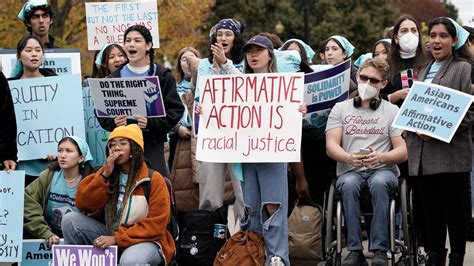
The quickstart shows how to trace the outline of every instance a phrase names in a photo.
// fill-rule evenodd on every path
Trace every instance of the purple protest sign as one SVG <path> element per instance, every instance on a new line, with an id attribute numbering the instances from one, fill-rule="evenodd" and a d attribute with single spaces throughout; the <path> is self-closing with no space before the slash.
<path id="1" fill-rule="evenodd" d="M 112 246 L 106 249 L 100 249 L 95 247 L 91 245 L 53 245 L 52 251 L 53 255 L 53 266 L 61 266 L 84 265 L 107 266 L 113 266 L 117 265 L 117 246 Z"/>

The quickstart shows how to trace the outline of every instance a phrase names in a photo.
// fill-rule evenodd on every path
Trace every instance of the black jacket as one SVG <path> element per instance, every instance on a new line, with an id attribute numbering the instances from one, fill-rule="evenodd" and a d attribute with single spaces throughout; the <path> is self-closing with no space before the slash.
<path id="1" fill-rule="evenodd" d="M 14 106 L 9 86 L 6 78 L 2 72 L 0 72 L 0 119 L 1 123 L 0 130 L 0 168 L 3 168 L 3 160 L 17 160 L 17 142 L 16 144 L 17 129 L 15 113 Z"/>
<path id="2" fill-rule="evenodd" d="M 155 168 L 154 158 L 161 158 L 154 155 L 155 144 L 161 144 L 167 141 L 167 134 L 179 121 L 184 111 L 184 107 L 176 89 L 176 80 L 172 75 L 170 69 L 161 66 L 157 64 L 154 64 L 157 66 L 154 75 L 158 77 L 163 97 L 164 105 L 166 112 L 166 117 L 156 118 L 148 118 L 147 127 L 142 130 L 144 139 L 145 149 L 145 156 L 152 164 Z M 97 118 L 102 128 L 108 131 L 112 131 L 116 126 L 113 118 Z M 120 70 L 125 66 L 123 66 L 110 75 L 112 77 L 121 77 Z"/>

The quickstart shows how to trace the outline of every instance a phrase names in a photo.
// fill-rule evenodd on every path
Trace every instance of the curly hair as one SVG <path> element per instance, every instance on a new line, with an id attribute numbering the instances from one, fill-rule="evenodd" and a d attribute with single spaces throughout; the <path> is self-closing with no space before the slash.
<path id="1" fill-rule="evenodd" d="M 41 10 L 48 14 L 52 21 L 54 19 L 55 15 L 55 13 L 53 9 L 50 5 L 40 5 L 32 8 L 27 12 L 25 14 L 25 18 L 24 23 L 29 33 L 32 34 L 32 29 L 30 25 L 31 23 L 31 21 L 30 21 L 36 11 Z"/>
<path id="2" fill-rule="evenodd" d="M 359 69 L 359 73 L 364 69 L 368 67 L 372 67 L 376 69 L 377 71 L 381 73 L 382 77 L 383 80 L 387 80 L 389 76 L 390 66 L 387 62 L 386 60 L 379 58 L 371 58 L 364 61 L 361 65 Z"/>
<path id="3" fill-rule="evenodd" d="M 154 70 L 154 60 L 155 52 L 153 48 L 153 43 L 153 38 L 150 31 L 145 26 L 141 25 L 134 25 L 128 28 L 127 28 L 125 32 L 124 33 L 124 43 L 127 37 L 127 36 L 130 32 L 135 31 L 139 32 L 144 38 L 146 43 L 147 44 L 151 43 L 152 44 L 152 48 L 149 49 L 151 50 L 147 50 L 147 54 L 149 55 L 150 67 L 148 73 L 148 75 L 153 76 L 155 71 Z"/>
<path id="4" fill-rule="evenodd" d="M 127 183 L 125 187 L 125 192 L 122 203 L 122 207 L 119 209 L 117 209 L 117 204 L 119 196 L 120 180 L 120 167 L 115 166 L 113 171 L 109 178 L 108 190 L 107 211 L 106 215 L 108 219 L 106 219 L 106 225 L 107 229 L 111 232 L 115 231 L 118 228 L 114 228 L 114 222 L 117 212 L 121 212 L 119 213 L 119 217 L 121 217 L 123 211 L 123 207 L 127 201 L 132 191 L 131 191 L 135 180 L 144 162 L 144 154 L 142 149 L 137 143 L 132 140 L 128 140 L 129 142 L 131 153 L 131 158 L 129 158 L 131 167 L 128 176 Z M 109 156 L 109 152 L 106 148 L 106 156 Z"/>
<path id="5" fill-rule="evenodd" d="M 235 35 L 232 48 L 230 52 L 230 60 L 235 63 L 240 63 L 244 58 L 243 47 L 245 44 L 245 40 L 241 34 L 237 34 L 239 35 Z M 211 64 L 213 63 L 213 54 L 211 49 L 211 45 L 216 43 L 217 41 L 217 37 L 214 33 L 211 38 L 208 47 L 209 54 L 208 59 Z"/>

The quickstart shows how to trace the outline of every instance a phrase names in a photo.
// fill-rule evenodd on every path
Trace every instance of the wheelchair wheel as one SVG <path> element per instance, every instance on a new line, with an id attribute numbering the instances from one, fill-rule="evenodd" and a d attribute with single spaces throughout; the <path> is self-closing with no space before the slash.
<path id="1" fill-rule="evenodd" d="M 416 265 L 416 259 L 414 250 L 416 249 L 416 245 L 414 240 L 415 236 L 414 231 L 410 228 L 414 225 L 413 216 L 412 191 L 408 189 L 405 178 L 401 179 L 401 191 L 400 196 L 402 216 L 403 241 L 406 249 L 403 254 L 404 258 L 402 263 L 397 263 L 397 265 L 408 265 L 412 266 Z M 410 223 L 408 222 L 410 216 Z"/>

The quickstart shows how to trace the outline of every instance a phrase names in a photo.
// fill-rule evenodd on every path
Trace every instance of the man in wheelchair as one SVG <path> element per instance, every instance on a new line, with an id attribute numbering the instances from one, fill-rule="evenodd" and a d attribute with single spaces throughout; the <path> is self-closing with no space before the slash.
<path id="1" fill-rule="evenodd" d="M 362 251 L 359 197 L 361 189 L 367 188 L 370 193 L 374 212 L 370 230 L 370 250 L 375 254 L 371 265 L 388 265 L 387 252 L 389 245 L 389 194 L 392 189 L 397 188 L 399 172 L 397 164 L 407 160 L 407 151 L 405 141 L 401 136 L 402 130 L 391 126 L 398 111 L 398 107 L 380 98 L 380 90 L 386 86 L 389 69 L 388 63 L 382 59 L 369 59 L 361 65 L 357 76 L 358 84 L 358 97 L 335 104 L 329 116 L 326 129 L 326 146 L 328 155 L 337 161 L 337 177 L 336 187 L 342 196 L 345 222 L 348 234 L 347 239 L 347 248 L 349 253 L 341 265 L 368 265 Z"/>

